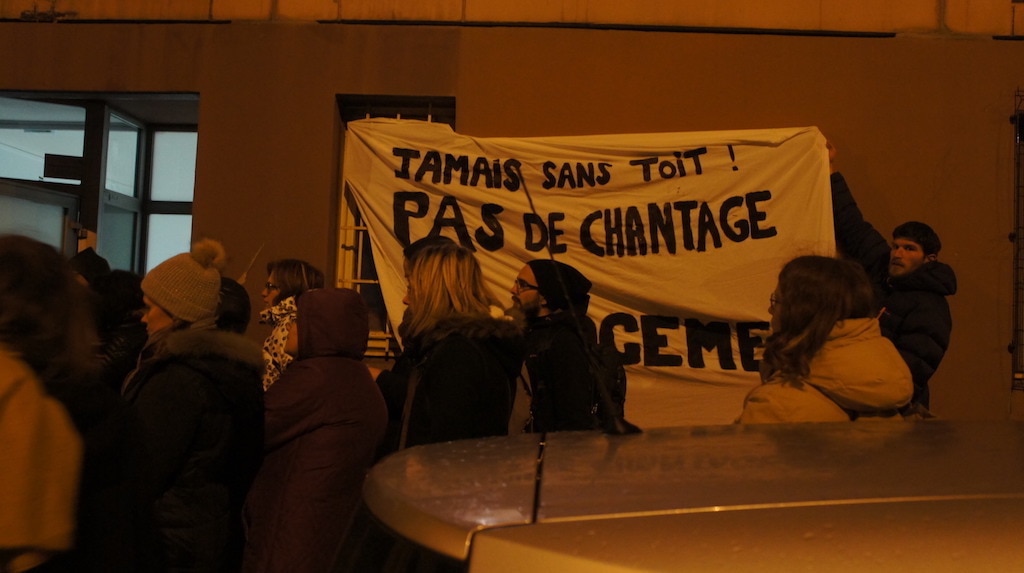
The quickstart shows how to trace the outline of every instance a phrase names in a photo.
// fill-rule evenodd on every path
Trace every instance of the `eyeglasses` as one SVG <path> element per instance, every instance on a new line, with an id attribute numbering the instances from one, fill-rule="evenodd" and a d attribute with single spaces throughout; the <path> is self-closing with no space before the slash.
<path id="1" fill-rule="evenodd" d="M 279 286 L 274 284 L 270 282 L 266 282 L 264 286 L 266 290 L 270 291 L 275 290 L 280 290 Z"/>
<path id="2" fill-rule="evenodd" d="M 779 300 L 774 293 L 770 295 L 770 307 L 774 308 L 777 304 L 778 304 Z"/>
<path id="3" fill-rule="evenodd" d="M 539 290 L 539 286 L 531 284 L 520 278 L 516 278 L 514 284 L 517 291 L 532 290 Z"/>

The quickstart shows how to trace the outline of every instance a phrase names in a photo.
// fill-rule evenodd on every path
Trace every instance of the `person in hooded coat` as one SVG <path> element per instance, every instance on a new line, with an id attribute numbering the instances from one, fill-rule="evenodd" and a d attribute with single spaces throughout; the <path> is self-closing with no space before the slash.
<path id="1" fill-rule="evenodd" d="M 820 256 L 801 256 L 783 266 L 770 306 L 772 333 L 767 339 L 761 366 L 763 384 L 748 392 L 738 423 L 757 423 L 847 421 L 865 418 L 902 420 L 898 410 L 909 402 L 914 392 L 910 371 L 891 341 L 881 335 L 871 284 L 863 270 L 856 262 Z"/>
<path id="2" fill-rule="evenodd" d="M 368 307 L 354 289 L 311 289 L 297 297 L 297 314 L 285 347 L 295 359 L 265 394 L 265 457 L 248 496 L 245 507 L 246 543 L 243 572 L 324 572 L 330 569 L 358 506 L 364 478 L 388 423 L 386 406 L 369 370 L 361 361 L 367 347 L 369 330 Z"/>
<path id="3" fill-rule="evenodd" d="M 227 259 L 223 247 L 217 241 L 205 240 L 195 243 L 191 252 L 174 256 L 151 270 L 143 279 L 142 288 L 147 309 L 143 318 L 149 337 L 136 370 L 127 377 L 121 393 L 138 418 L 148 463 L 147 489 L 158 537 L 143 557 L 148 567 L 175 571 L 233 571 L 240 566 L 242 550 L 241 506 L 261 459 L 263 436 L 262 358 L 259 345 L 238 334 L 216 329 L 221 281 L 220 271 Z"/>

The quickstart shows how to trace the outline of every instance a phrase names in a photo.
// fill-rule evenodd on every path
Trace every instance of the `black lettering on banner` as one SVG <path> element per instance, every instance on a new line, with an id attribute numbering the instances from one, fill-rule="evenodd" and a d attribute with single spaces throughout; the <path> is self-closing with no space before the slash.
<path id="1" fill-rule="evenodd" d="M 657 156 L 652 158 L 648 158 L 633 160 L 629 162 L 630 165 L 642 167 L 642 177 L 644 182 L 650 182 L 651 178 L 651 166 L 658 162 Z"/>
<path id="2" fill-rule="evenodd" d="M 440 206 L 434 219 L 433 225 L 429 234 L 431 236 L 441 235 L 444 228 L 449 227 L 453 229 L 456 233 L 462 246 L 472 251 L 476 251 L 467 229 L 465 221 L 456 198 L 450 195 L 445 195 L 442 199 Z M 445 214 L 450 210 L 452 215 L 448 216 Z"/>
<path id="3" fill-rule="evenodd" d="M 537 252 L 544 250 L 545 246 L 554 254 L 567 253 L 568 245 L 558 242 L 558 237 L 564 235 L 564 231 L 559 228 L 558 222 L 565 220 L 565 213 L 548 213 L 547 225 L 539 214 L 527 212 L 523 216 L 523 227 L 526 235 L 524 246 L 528 251 Z"/>
<path id="4" fill-rule="evenodd" d="M 503 185 L 509 192 L 514 192 L 520 189 L 522 183 L 520 176 L 522 163 L 516 159 L 509 159 L 504 162 L 503 166 L 505 177 Z"/>
<path id="5" fill-rule="evenodd" d="M 410 218 L 422 218 L 426 216 L 429 205 L 429 199 L 426 193 L 413 191 L 399 191 L 394 193 L 393 200 L 393 227 L 397 238 L 404 247 L 410 245 L 410 227 L 409 222 Z M 407 209 L 411 205 L 413 209 Z"/>
<path id="6" fill-rule="evenodd" d="M 659 349 L 667 347 L 667 336 L 660 333 L 658 329 L 669 329 L 678 330 L 680 320 L 676 317 L 648 315 L 641 315 L 640 320 L 643 341 L 644 365 L 651 367 L 667 367 L 680 366 L 684 363 L 682 356 L 671 354 L 661 354 Z"/>
<path id="7" fill-rule="evenodd" d="M 481 216 L 483 225 L 493 233 L 488 234 L 483 227 L 476 229 L 475 234 L 476 241 L 484 250 L 492 252 L 499 250 L 504 246 L 504 231 L 497 216 L 505 210 L 503 206 L 491 203 L 484 203 L 481 208 Z"/>
<path id="8" fill-rule="evenodd" d="M 568 246 L 558 241 L 558 237 L 564 235 L 564 230 L 560 229 L 557 223 L 565 219 L 565 213 L 554 212 L 548 214 L 548 226 L 549 248 L 553 254 L 559 254 L 567 252 Z"/>
<path id="9" fill-rule="evenodd" d="M 671 215 L 671 211 L 672 207 L 670 203 L 666 203 L 660 206 L 651 202 L 648 206 L 648 218 L 650 226 L 650 245 L 652 254 L 659 254 L 661 242 L 658 237 L 664 240 L 666 249 L 669 254 L 675 254 L 676 250 L 676 240 L 674 228 L 674 221 Z"/>
<path id="10" fill-rule="evenodd" d="M 631 206 L 626 209 L 625 222 L 626 253 L 630 256 L 642 256 L 647 254 L 647 245 L 643 220 L 638 209 L 635 207 Z"/>
<path id="11" fill-rule="evenodd" d="M 472 171 L 472 175 L 470 181 L 470 186 L 474 187 L 478 186 L 480 178 L 483 177 L 487 188 L 493 188 L 493 175 L 491 170 L 489 161 L 484 157 L 478 157 L 474 163 Z"/>
<path id="12" fill-rule="evenodd" d="M 622 212 L 619 207 L 613 210 L 605 209 L 604 214 L 605 248 L 609 255 L 614 254 L 619 257 L 624 256 L 624 236 L 623 229 Z"/>
<path id="13" fill-rule="evenodd" d="M 589 213 L 582 221 L 579 234 L 581 245 L 589 252 L 597 256 L 643 256 L 649 253 L 659 254 L 663 242 L 668 254 L 676 254 L 678 240 L 681 235 L 683 248 L 688 251 L 704 252 L 711 248 L 722 248 L 725 239 L 736 243 L 752 239 L 762 239 L 777 236 L 778 230 L 772 226 L 762 228 L 761 223 L 768 218 L 762 203 L 771 199 L 771 191 L 764 190 L 724 199 L 717 209 L 707 202 L 694 200 L 677 201 L 670 203 L 650 203 L 646 205 L 646 222 L 643 209 L 633 206 L 609 208 Z M 594 235 L 594 227 L 604 230 L 604 245 L 600 244 Z"/>
<path id="14" fill-rule="evenodd" d="M 706 250 L 706 238 L 708 234 L 712 235 L 712 240 L 715 247 L 719 249 L 722 245 L 721 237 L 713 214 L 709 206 L 706 202 L 702 202 L 700 207 L 698 223 L 698 235 L 697 251 L 702 252 Z"/>
<path id="15" fill-rule="evenodd" d="M 741 322 L 737 323 L 737 333 L 738 345 L 741 363 L 744 371 L 757 371 L 759 368 L 759 361 L 755 357 L 755 352 L 757 348 L 763 348 L 767 337 L 754 333 L 757 331 L 768 333 L 770 326 L 768 322 L 763 321 L 759 322 Z"/>
<path id="16" fill-rule="evenodd" d="M 591 230 L 593 223 L 602 218 L 602 211 L 595 211 L 586 216 L 581 224 L 580 237 L 581 246 L 591 253 L 599 257 L 605 257 L 605 251 L 597 244 L 592 235 Z"/>
<path id="17" fill-rule="evenodd" d="M 726 237 L 734 242 L 740 242 L 746 239 L 749 235 L 750 222 L 745 219 L 738 219 L 733 226 L 729 222 L 729 211 L 734 208 L 743 205 L 744 201 L 744 197 L 734 196 L 725 200 L 721 205 L 719 218 L 722 223 L 722 232 Z"/>
<path id="18" fill-rule="evenodd" d="M 688 175 L 684 159 L 689 159 L 692 163 L 694 175 L 702 175 L 703 169 L 699 158 L 708 152 L 707 146 L 681 152 L 677 151 L 672 154 L 674 159 L 659 160 L 659 157 L 652 157 L 630 160 L 629 165 L 641 167 L 641 175 L 645 183 L 652 180 L 655 166 L 660 179 L 670 179 L 678 177 L 684 177 Z"/>
<path id="19" fill-rule="evenodd" d="M 627 313 L 620 312 L 607 315 L 601 322 L 599 329 L 599 340 L 601 344 L 607 344 L 617 348 L 614 333 L 616 327 L 620 327 L 624 332 L 633 333 L 638 332 L 639 328 L 635 317 Z M 637 364 L 641 362 L 641 345 L 634 342 L 623 343 L 620 354 L 624 365 Z"/>
<path id="20" fill-rule="evenodd" d="M 458 183 L 463 186 L 477 186 L 481 184 L 488 188 L 498 189 L 502 187 L 513 192 L 521 189 L 522 183 L 520 174 L 522 162 L 516 159 L 490 159 L 486 157 L 472 157 L 464 155 L 455 155 L 434 150 L 421 151 L 413 149 L 394 147 L 391 153 L 400 160 L 399 166 L 394 172 L 396 178 L 409 180 L 422 181 L 428 177 L 433 184 L 451 184 L 458 174 Z M 422 157 L 417 167 L 413 170 L 414 162 Z"/>
<path id="21" fill-rule="evenodd" d="M 607 184 L 611 178 L 611 163 L 601 162 L 597 163 L 591 162 L 565 162 L 561 166 L 551 161 L 547 161 L 542 164 L 542 171 L 545 176 L 541 186 L 545 189 L 551 189 L 556 187 L 573 189 L 587 187 L 594 187 Z"/>
<path id="22" fill-rule="evenodd" d="M 678 317 L 640 314 L 638 318 L 628 313 L 620 312 L 607 315 L 599 326 L 600 342 L 618 348 L 615 338 L 616 328 L 626 333 L 640 333 L 642 343 L 629 342 L 623 343 L 620 353 L 624 364 L 641 364 L 647 367 L 658 368 L 683 366 L 683 357 L 677 354 L 666 354 L 661 351 L 669 345 L 668 336 L 661 331 L 667 330 L 679 331 L 680 324 L 684 326 L 688 367 L 698 369 L 706 368 L 704 351 L 717 351 L 719 367 L 723 370 L 737 370 L 731 343 L 732 332 L 729 323 L 721 321 L 713 321 L 706 324 L 697 319 L 688 318 L 681 321 Z M 755 357 L 756 349 L 763 348 L 769 323 L 762 321 L 736 323 L 738 348 L 742 369 L 747 372 L 758 372 L 759 362 Z"/>
<path id="23" fill-rule="evenodd" d="M 418 158 L 420 157 L 420 153 L 418 150 L 395 147 L 392 151 L 393 155 L 401 159 L 401 164 L 399 169 L 395 170 L 395 177 L 399 179 L 410 179 L 410 167 L 411 159 Z"/>
<path id="24" fill-rule="evenodd" d="M 680 213 L 683 233 L 683 242 L 685 250 L 694 250 L 695 246 L 691 213 L 698 205 L 697 201 L 690 200 L 688 201 L 678 201 L 673 203 L 673 208 Z"/>
<path id="25" fill-rule="evenodd" d="M 526 212 L 523 216 L 523 223 L 526 236 L 524 247 L 531 252 L 538 252 L 542 250 L 547 242 L 547 229 L 541 217 L 534 213 Z M 535 228 L 540 238 L 535 238 L 534 232 Z"/>
<path id="26" fill-rule="evenodd" d="M 467 156 L 454 156 L 450 154 L 445 155 L 444 175 L 443 180 L 445 184 L 451 184 L 453 177 L 453 172 L 459 172 L 459 184 L 466 186 L 469 178 L 469 160 Z"/>
<path id="27" fill-rule="evenodd" d="M 731 330 L 729 324 L 722 322 L 710 322 L 705 324 L 696 319 L 688 318 L 684 322 L 686 329 L 686 336 L 689 361 L 692 367 L 701 368 L 705 367 L 703 350 L 711 351 L 717 348 L 720 367 L 724 370 L 736 370 L 736 365 L 732 355 L 731 338 Z"/>
<path id="28" fill-rule="evenodd" d="M 423 160 L 416 172 L 414 181 L 421 182 L 425 176 L 430 175 L 432 183 L 437 184 L 441 182 L 443 163 L 439 151 L 430 150 L 425 153 Z"/>
<path id="29" fill-rule="evenodd" d="M 748 209 L 748 215 L 751 225 L 751 237 L 755 239 L 767 238 L 776 236 L 778 232 L 775 227 L 770 227 L 766 229 L 761 229 L 758 223 L 765 220 L 767 216 L 766 212 L 757 210 L 757 203 L 771 199 L 772 195 L 770 190 L 763 190 L 746 194 L 746 202 Z"/>

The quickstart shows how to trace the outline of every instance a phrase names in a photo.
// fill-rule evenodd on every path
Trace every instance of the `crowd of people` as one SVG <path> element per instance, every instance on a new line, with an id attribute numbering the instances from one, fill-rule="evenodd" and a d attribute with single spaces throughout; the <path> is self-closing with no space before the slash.
<path id="1" fill-rule="evenodd" d="M 602 345 L 588 311 L 592 282 L 573 266 L 549 257 L 526 261 L 511 282 L 509 307 L 486 285 L 476 254 L 444 236 L 419 239 L 405 248 L 406 312 L 397 330 L 404 350 L 388 370 L 366 364 L 369 310 L 356 290 L 326 287 L 323 272 L 304 260 L 284 259 L 269 262 L 259 321 L 272 329 L 262 345 L 246 336 L 253 308 L 245 287 L 222 275 L 228 256 L 220 242 L 204 239 L 141 276 L 111 268 L 90 248 L 67 261 L 51 247 L 21 236 L 0 238 L 0 464 L 7 478 L 0 492 L 0 571 L 321 571 L 387 557 L 387 547 L 375 555 L 343 555 L 342 542 L 348 535 L 367 535 L 360 502 L 364 475 L 377 460 L 398 450 L 429 443 L 521 433 L 577 430 L 636 431 L 624 418 L 625 378 L 615 350 Z M 933 229 L 920 222 L 898 225 L 889 241 L 864 220 L 842 175 L 834 170 L 831 179 L 838 257 L 799 256 L 784 264 L 769 302 L 771 332 L 765 341 L 758 384 L 738 407 L 738 424 L 931 418 L 928 383 L 948 347 L 952 323 L 946 298 L 957 290 L 953 269 L 937 260 L 941 244 Z"/>

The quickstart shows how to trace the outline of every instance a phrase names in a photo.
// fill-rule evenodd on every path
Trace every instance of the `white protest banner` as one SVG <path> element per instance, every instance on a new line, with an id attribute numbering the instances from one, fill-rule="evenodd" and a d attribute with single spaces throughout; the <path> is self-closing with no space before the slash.
<path id="1" fill-rule="evenodd" d="M 344 179 L 367 225 L 385 302 L 392 325 L 401 321 L 405 288 L 401 248 L 427 235 L 445 234 L 475 251 L 489 286 L 510 305 L 509 287 L 526 260 L 551 257 L 576 267 L 593 282 L 590 315 L 598 325 L 602 340 L 613 340 L 626 359 L 629 384 L 626 406 L 627 419 L 642 427 L 731 422 L 739 413 L 745 393 L 758 382 L 758 357 L 769 327 L 768 304 L 781 266 L 796 255 L 835 253 L 825 139 L 815 127 L 755 130 L 519 138 L 475 138 L 455 133 L 447 125 L 407 120 L 371 119 L 349 122 L 345 144 Z"/>

